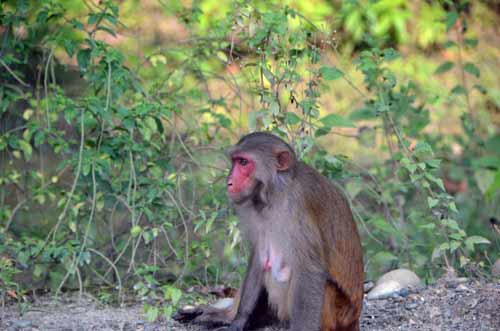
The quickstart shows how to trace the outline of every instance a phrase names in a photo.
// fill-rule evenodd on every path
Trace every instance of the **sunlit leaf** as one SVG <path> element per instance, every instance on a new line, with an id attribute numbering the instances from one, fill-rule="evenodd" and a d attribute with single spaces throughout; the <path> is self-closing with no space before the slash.
<path id="1" fill-rule="evenodd" d="M 320 120 L 325 126 L 330 127 L 347 127 L 354 128 L 356 127 L 354 123 L 350 120 L 337 114 L 332 113 L 320 119 Z"/>
<path id="2" fill-rule="evenodd" d="M 469 73 L 473 75 L 478 78 L 479 78 L 480 74 L 480 70 L 472 63 L 469 62 L 464 65 L 464 70 Z"/>
<path id="3" fill-rule="evenodd" d="M 454 63 L 450 61 L 447 61 L 438 66 L 434 73 L 437 74 L 441 74 L 446 72 L 450 70 L 454 67 Z"/>
<path id="4" fill-rule="evenodd" d="M 446 25 L 446 30 L 448 31 L 454 26 L 458 19 L 458 13 L 455 11 L 451 11 L 447 13 L 447 16 L 445 21 Z"/>
<path id="5" fill-rule="evenodd" d="M 344 74 L 343 72 L 335 67 L 332 67 L 322 66 L 319 71 L 324 79 L 327 80 L 332 81 L 330 80 L 335 80 L 342 77 Z"/>

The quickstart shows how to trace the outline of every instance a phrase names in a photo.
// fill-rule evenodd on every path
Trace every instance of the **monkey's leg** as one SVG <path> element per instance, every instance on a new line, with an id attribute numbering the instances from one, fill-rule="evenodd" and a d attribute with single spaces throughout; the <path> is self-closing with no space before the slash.
<path id="1" fill-rule="evenodd" d="M 321 319 L 326 278 L 323 274 L 311 272 L 303 270 L 297 273 L 296 285 L 294 283 L 290 327 L 290 331 L 302 331 L 304 330 L 319 331 L 321 326 Z"/>
<path id="2" fill-rule="evenodd" d="M 249 319 L 255 311 L 261 295 L 264 290 L 264 270 L 261 266 L 259 256 L 254 252 L 252 252 L 244 281 L 241 290 L 241 295 L 240 302 L 236 316 L 232 323 L 226 330 L 231 331 L 242 331 L 246 329 Z"/>
<path id="3" fill-rule="evenodd" d="M 262 328 L 271 325 L 279 323 L 276 314 L 270 307 L 268 299 L 268 295 L 266 290 L 262 290 L 255 308 L 253 312 L 249 318 L 247 326 L 248 330 L 252 330 Z"/>

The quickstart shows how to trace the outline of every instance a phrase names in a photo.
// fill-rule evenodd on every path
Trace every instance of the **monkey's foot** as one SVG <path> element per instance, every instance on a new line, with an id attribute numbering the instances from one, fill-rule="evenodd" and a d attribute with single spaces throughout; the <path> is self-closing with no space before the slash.
<path id="1" fill-rule="evenodd" d="M 230 325 L 231 321 L 226 315 L 228 314 L 224 312 L 211 306 L 202 305 L 195 307 L 190 306 L 179 309 L 172 317 L 175 320 L 181 323 L 189 323 L 202 325 L 208 328 L 213 328 Z"/>

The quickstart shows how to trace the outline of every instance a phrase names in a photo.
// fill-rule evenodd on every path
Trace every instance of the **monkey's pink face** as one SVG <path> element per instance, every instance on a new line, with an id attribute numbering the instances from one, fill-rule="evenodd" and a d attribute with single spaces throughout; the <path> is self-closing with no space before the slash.
<path id="1" fill-rule="evenodd" d="M 238 153 L 231 156 L 232 165 L 231 170 L 227 179 L 227 191 L 229 196 L 234 202 L 238 202 L 244 199 L 251 194 L 255 186 L 254 171 L 255 173 L 255 162 L 248 154 L 242 153 Z"/>

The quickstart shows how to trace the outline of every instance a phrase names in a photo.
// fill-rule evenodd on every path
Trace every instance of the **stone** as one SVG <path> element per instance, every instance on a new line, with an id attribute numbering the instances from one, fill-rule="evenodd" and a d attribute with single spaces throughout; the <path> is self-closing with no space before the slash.
<path id="1" fill-rule="evenodd" d="M 422 286 L 422 283 L 420 279 L 413 271 L 406 269 L 399 269 L 393 270 L 385 274 L 378 279 L 375 286 L 377 286 L 388 281 L 395 281 L 400 284 L 402 288 L 406 288 L 410 286 L 413 287 L 418 288 Z"/>
<path id="2" fill-rule="evenodd" d="M 375 285 L 373 281 L 365 281 L 364 284 L 364 293 L 368 293 Z"/>
<path id="3" fill-rule="evenodd" d="M 234 302 L 234 298 L 223 298 L 212 304 L 211 306 L 218 309 L 226 309 L 230 308 L 233 304 Z"/>
<path id="4" fill-rule="evenodd" d="M 367 295 L 367 299 L 370 300 L 386 299 L 387 298 L 392 297 L 396 294 L 403 289 L 403 288 L 400 283 L 394 280 L 388 280 L 375 286 Z"/>
<path id="5" fill-rule="evenodd" d="M 379 278 L 375 284 L 375 287 L 368 293 L 367 298 L 368 300 L 391 298 L 389 297 L 405 297 L 409 295 L 408 289 L 412 287 L 416 289 L 422 287 L 422 283 L 419 277 L 413 272 L 407 269 L 396 269 L 385 274 Z"/>
<path id="6" fill-rule="evenodd" d="M 32 327 L 32 322 L 28 320 L 19 320 L 15 322 L 14 321 L 13 328 L 17 330 L 21 330 L 23 329 Z"/>

